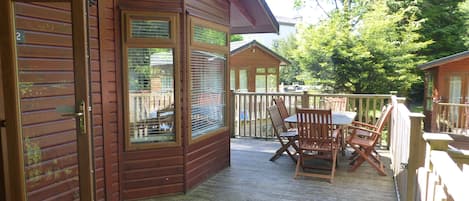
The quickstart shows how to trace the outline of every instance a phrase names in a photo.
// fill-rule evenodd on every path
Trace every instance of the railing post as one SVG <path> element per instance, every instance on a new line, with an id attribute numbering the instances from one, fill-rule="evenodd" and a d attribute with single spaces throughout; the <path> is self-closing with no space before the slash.
<path id="1" fill-rule="evenodd" d="M 233 139 L 235 136 L 235 118 L 236 120 L 235 112 L 235 94 L 234 90 L 230 90 L 229 99 L 230 109 L 229 109 L 230 127 L 230 135 Z"/>
<path id="2" fill-rule="evenodd" d="M 439 129 L 438 120 L 440 113 L 440 107 L 439 102 L 434 101 L 432 107 L 433 111 L 431 115 L 431 121 L 430 126 L 431 132 L 438 132 Z"/>
<path id="3" fill-rule="evenodd" d="M 303 91 L 303 93 L 301 97 L 301 100 L 302 108 L 309 108 L 309 98 L 308 91 Z"/>
<path id="4" fill-rule="evenodd" d="M 416 172 L 419 167 L 423 167 L 425 159 L 426 144 L 422 136 L 423 132 L 422 127 L 422 121 L 425 116 L 420 113 L 411 113 L 410 115 L 411 127 L 409 143 L 409 147 L 408 170 L 407 180 L 406 201 L 413 201 L 415 197 L 417 179 L 416 176 Z"/>

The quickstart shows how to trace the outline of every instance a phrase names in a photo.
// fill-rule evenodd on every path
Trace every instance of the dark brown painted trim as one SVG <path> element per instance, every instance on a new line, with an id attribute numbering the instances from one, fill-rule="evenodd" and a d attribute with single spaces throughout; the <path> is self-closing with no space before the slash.
<path id="1" fill-rule="evenodd" d="M 19 98 L 18 79 L 18 74 L 16 48 L 14 15 L 13 2 L 9 0 L 0 1 L 0 13 L 2 13 L 2 17 L 0 19 L 0 40 L 0 62 L 4 94 L 8 94 L 8 96 L 3 96 L 4 100 L 4 104 L 8 106 L 4 109 L 6 120 L 6 129 L 7 159 L 8 177 L 6 183 L 10 189 L 7 190 L 7 200 L 23 201 L 26 200 L 23 152 L 23 148 L 21 122 L 21 118 Z"/>
<path id="2" fill-rule="evenodd" d="M 89 51 L 88 46 L 89 42 L 88 37 L 88 25 L 87 0 L 74 0 L 71 2 L 72 14 L 72 28 L 73 48 L 75 87 L 75 110 L 78 111 L 82 110 L 84 125 L 80 125 L 80 118 L 77 118 L 77 127 L 84 126 L 85 130 L 81 130 L 77 131 L 77 141 L 79 166 L 78 164 L 80 183 L 80 199 L 83 201 L 90 201 L 94 200 L 95 191 L 94 184 L 94 175 L 92 147 L 92 135 L 91 120 L 92 116 L 91 111 L 87 108 L 91 108 L 90 85 L 90 74 Z M 83 100 L 84 108 L 82 109 L 81 103 Z"/>
<path id="3" fill-rule="evenodd" d="M 115 56 L 116 78 L 115 76 L 116 84 L 117 120 L 118 150 L 118 154 L 119 188 L 119 200 L 123 200 L 124 198 L 123 194 L 124 190 L 123 177 L 124 179 L 124 167 L 122 161 L 123 161 L 124 145 L 124 129 L 123 106 L 123 86 L 122 79 L 123 81 L 122 72 L 122 50 L 121 39 L 122 35 L 120 30 L 122 30 L 121 23 L 121 12 L 119 6 L 119 0 L 114 0 L 114 16 L 115 49 Z"/>

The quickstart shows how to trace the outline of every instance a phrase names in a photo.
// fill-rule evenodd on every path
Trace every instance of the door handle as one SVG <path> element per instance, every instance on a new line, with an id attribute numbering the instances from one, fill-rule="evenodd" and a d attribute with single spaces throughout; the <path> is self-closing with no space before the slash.
<path id="1" fill-rule="evenodd" d="M 79 120 L 79 125 L 80 133 L 82 134 L 86 134 L 86 129 L 85 124 L 87 121 L 87 110 L 85 110 L 85 103 L 82 99 L 79 109 L 79 111 L 75 111 L 75 108 L 72 106 L 60 106 L 56 107 L 56 111 L 62 115 L 60 116 L 66 117 L 70 117 L 77 118 L 78 122 Z"/>
<path id="2" fill-rule="evenodd" d="M 6 120 L 0 120 L 0 128 L 5 127 L 6 127 Z"/>

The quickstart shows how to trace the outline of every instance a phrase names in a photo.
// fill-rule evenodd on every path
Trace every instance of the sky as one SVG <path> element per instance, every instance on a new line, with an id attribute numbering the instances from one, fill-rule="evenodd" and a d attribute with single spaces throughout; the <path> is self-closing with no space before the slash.
<path id="1" fill-rule="evenodd" d="M 294 0 L 266 0 L 266 2 L 269 6 L 272 12 L 276 16 L 280 16 L 292 18 L 299 16 L 303 17 L 304 22 L 308 24 L 317 22 L 320 18 L 324 16 L 323 11 L 312 1 L 306 1 L 310 3 L 304 7 L 304 8 L 300 10 L 296 10 L 294 7 Z M 328 10 L 333 8 L 331 4 L 322 4 L 324 9 Z"/>

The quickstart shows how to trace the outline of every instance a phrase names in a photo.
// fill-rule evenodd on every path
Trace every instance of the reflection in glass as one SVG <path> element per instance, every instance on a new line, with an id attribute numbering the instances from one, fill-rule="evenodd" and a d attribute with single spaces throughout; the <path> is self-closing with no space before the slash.
<path id="1" fill-rule="evenodd" d="M 227 33 L 213 29 L 197 25 L 195 25 L 194 28 L 194 37 L 193 37 L 196 42 L 204 43 L 212 45 L 225 46 L 227 45 Z"/>
<path id="2" fill-rule="evenodd" d="M 172 49 L 166 48 L 128 48 L 128 109 L 130 138 L 131 143 L 139 143 L 162 142 L 175 141 L 174 122 L 174 58 Z"/>
<path id="3" fill-rule="evenodd" d="M 191 76 L 190 80 L 191 84 L 191 112 L 192 136 L 194 137 L 202 135 L 218 129 L 225 126 L 225 76 L 226 60 L 225 56 L 214 53 L 202 51 L 192 51 L 190 59 Z"/>

